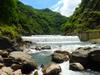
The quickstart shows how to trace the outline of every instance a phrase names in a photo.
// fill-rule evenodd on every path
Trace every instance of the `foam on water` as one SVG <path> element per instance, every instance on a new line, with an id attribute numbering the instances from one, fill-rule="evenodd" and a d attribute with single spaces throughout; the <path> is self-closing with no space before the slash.
<path id="1" fill-rule="evenodd" d="M 69 73 L 69 61 L 65 62 L 64 62 L 60 64 L 59 64 L 61 68 L 62 71 L 61 71 L 60 75 L 69 75 L 70 71 Z"/>
<path id="2" fill-rule="evenodd" d="M 34 43 L 36 43 L 36 45 L 47 45 L 51 46 L 51 50 L 36 51 L 36 50 L 30 48 L 27 50 L 30 50 L 30 53 L 34 53 L 33 57 L 35 58 L 33 59 L 37 59 L 36 60 L 39 65 L 41 64 L 45 64 L 51 62 L 50 60 L 51 58 L 50 59 L 50 54 L 51 54 L 56 50 L 65 50 L 71 52 L 72 52 L 79 47 L 90 47 L 88 46 L 93 47 L 97 46 L 94 44 L 95 45 L 88 43 L 89 44 L 85 43 L 82 43 L 79 38 L 78 36 L 68 36 L 54 35 L 33 35 L 31 36 L 22 36 L 23 41 L 30 41 Z M 98 74 L 96 74 L 88 72 L 76 72 L 69 70 L 69 61 L 59 64 L 62 70 L 63 71 L 59 74 L 62 75 L 100 75 L 100 74 L 96 73 Z M 43 75 L 40 67 L 37 71 L 38 71 L 39 75 Z M 32 46 L 34 46 L 33 44 Z M 33 73 L 32 75 L 34 75 Z"/>
<path id="3" fill-rule="evenodd" d="M 25 41 L 29 41 L 38 43 L 42 44 L 46 43 L 47 44 L 51 43 L 50 44 L 63 43 L 77 43 L 75 42 L 79 43 L 80 41 L 79 37 L 77 36 L 68 36 L 54 35 L 36 35 L 32 36 L 22 36 L 22 39 Z"/>

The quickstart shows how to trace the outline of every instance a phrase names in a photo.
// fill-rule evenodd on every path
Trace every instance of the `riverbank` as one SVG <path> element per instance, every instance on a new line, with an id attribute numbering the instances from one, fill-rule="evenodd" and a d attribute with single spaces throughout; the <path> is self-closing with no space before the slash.
<path id="1" fill-rule="evenodd" d="M 96 44 L 100 44 L 100 38 L 96 39 L 92 39 L 88 41 L 91 43 Z"/>
<path id="2" fill-rule="evenodd" d="M 33 70 L 37 68 L 37 64 L 35 62 L 31 57 L 32 56 L 28 54 L 24 52 L 23 53 L 24 49 L 23 47 L 27 47 L 27 44 L 19 38 L 15 40 L 12 40 L 7 37 L 3 36 L 4 37 L 0 37 L 0 75 L 17 75 L 30 74 Z"/>
<path id="3" fill-rule="evenodd" d="M 49 39 L 51 43 L 49 43 L 49 46 L 58 46 L 58 49 L 54 50 L 50 48 L 48 52 L 48 50 L 45 50 L 43 51 L 44 48 L 43 48 L 37 52 L 37 50 L 32 54 L 31 52 L 31 55 L 25 52 L 25 47 L 28 51 L 30 47 L 30 44 L 32 48 L 33 44 L 32 43 L 27 41 L 26 43 L 22 43 L 18 44 L 19 46 L 15 45 L 18 43 L 11 42 L 13 41 L 8 39 L 9 38 L 4 38 L 0 39 L 2 41 L 1 46 L 4 48 L 1 48 L 0 53 L 0 73 L 2 73 L 1 75 L 34 75 L 66 75 L 66 72 L 69 75 L 74 75 L 76 74 L 81 75 L 83 74 L 90 69 L 90 71 L 84 75 L 87 75 L 93 70 L 98 67 L 97 65 L 98 61 L 100 64 L 99 54 L 100 52 L 96 52 L 96 54 L 95 51 L 100 51 L 100 48 L 97 47 L 96 44 L 83 43 L 77 38 L 72 36 L 68 37 L 66 35 L 67 39 L 64 39 L 60 36 L 60 39 L 57 39 L 55 42 L 59 42 L 57 40 L 61 41 L 59 40 L 64 41 L 62 40 L 66 41 L 64 43 L 66 44 L 59 43 L 61 44 L 60 48 L 58 44 L 55 45 L 55 44 L 53 40 L 52 42 L 52 39 Z M 99 71 L 97 69 L 90 74 L 96 75 L 95 72 L 95 71 Z M 84 62 L 86 62 L 86 65 L 82 64 Z M 96 58 L 98 58 L 98 60 L 93 60 Z M 48 42 L 47 40 L 42 42 L 45 43 L 43 42 Z M 94 66 L 97 66 L 93 68 L 90 68 Z M 92 65 L 87 65 L 88 64 L 94 64 Z M 94 52 L 95 54 L 95 56 L 91 56 L 94 55 Z M 83 58 L 85 59 L 87 60 L 83 60 Z M 36 39 L 31 40 L 32 41 Z M 37 62 L 38 60 L 39 62 L 39 63 Z M 81 43 L 76 43 L 79 42 Z M 74 44 L 73 42 L 74 40 Z M 100 65 L 99 63 L 98 65 Z M 69 69 L 70 67 L 70 71 Z"/>

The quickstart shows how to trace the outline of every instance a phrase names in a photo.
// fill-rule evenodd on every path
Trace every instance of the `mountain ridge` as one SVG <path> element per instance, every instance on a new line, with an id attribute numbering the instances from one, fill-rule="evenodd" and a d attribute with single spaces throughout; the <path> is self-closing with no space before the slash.
<path id="1" fill-rule="evenodd" d="M 99 22 L 100 18 L 100 1 L 98 0 L 82 0 L 82 1 L 78 8 L 77 7 L 74 13 L 69 19 L 63 26 L 62 29 L 63 27 L 64 32 L 70 32 L 70 33 L 74 32 L 78 32 L 91 31 L 100 31 L 100 20 Z"/>
<path id="2" fill-rule="evenodd" d="M 65 17 L 60 14 L 56 12 L 54 12 L 47 8 L 45 9 L 36 9 L 30 6 L 26 5 L 21 2 L 17 0 L 10 0 L 10 3 L 5 0 L 1 0 L 0 5 L 1 3 L 0 10 L 1 10 L 0 13 L 1 15 L 5 15 L 1 17 L 0 20 L 0 36 L 5 36 L 9 37 L 10 36 L 12 38 L 22 35 L 28 35 L 43 34 L 43 35 L 46 34 L 59 34 L 63 33 L 61 31 L 61 25 L 65 22 L 67 21 L 67 17 Z M 2 9 L 5 7 L 6 10 Z M 12 10 L 9 10 L 10 9 Z"/>

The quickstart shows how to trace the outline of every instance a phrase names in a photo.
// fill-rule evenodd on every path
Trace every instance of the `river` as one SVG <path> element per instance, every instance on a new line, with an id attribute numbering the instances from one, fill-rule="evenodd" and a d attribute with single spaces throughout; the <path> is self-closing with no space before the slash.
<path id="1" fill-rule="evenodd" d="M 52 63 L 51 58 L 51 54 L 56 50 L 65 50 L 71 53 L 72 52 L 79 47 L 96 47 L 99 45 L 89 43 L 87 42 L 81 42 L 78 36 L 69 36 L 53 35 L 33 35 L 35 36 L 31 35 L 33 36 L 22 36 L 22 39 L 25 41 L 30 41 L 33 43 L 29 46 L 31 47 L 27 50 L 31 50 L 28 52 L 31 53 L 32 56 L 38 64 L 39 65 L 43 64 L 45 65 L 51 63 Z M 98 72 L 87 71 L 83 72 L 73 71 L 69 70 L 69 62 L 70 61 L 59 64 L 61 66 L 62 72 L 61 71 L 60 75 L 100 75 Z M 52 49 L 47 49 L 39 51 L 36 51 L 34 48 L 37 46 L 50 46 L 51 48 Z"/>

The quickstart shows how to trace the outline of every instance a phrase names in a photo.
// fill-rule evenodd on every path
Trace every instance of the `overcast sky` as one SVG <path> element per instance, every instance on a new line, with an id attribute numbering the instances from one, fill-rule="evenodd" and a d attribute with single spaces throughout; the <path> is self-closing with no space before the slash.
<path id="1" fill-rule="evenodd" d="M 68 16 L 72 15 L 76 7 L 80 4 L 81 0 L 19 0 L 21 1 L 25 4 L 26 4 L 38 9 L 50 8 L 51 10 L 56 11 L 62 14 L 63 15 L 68 17 Z"/>

